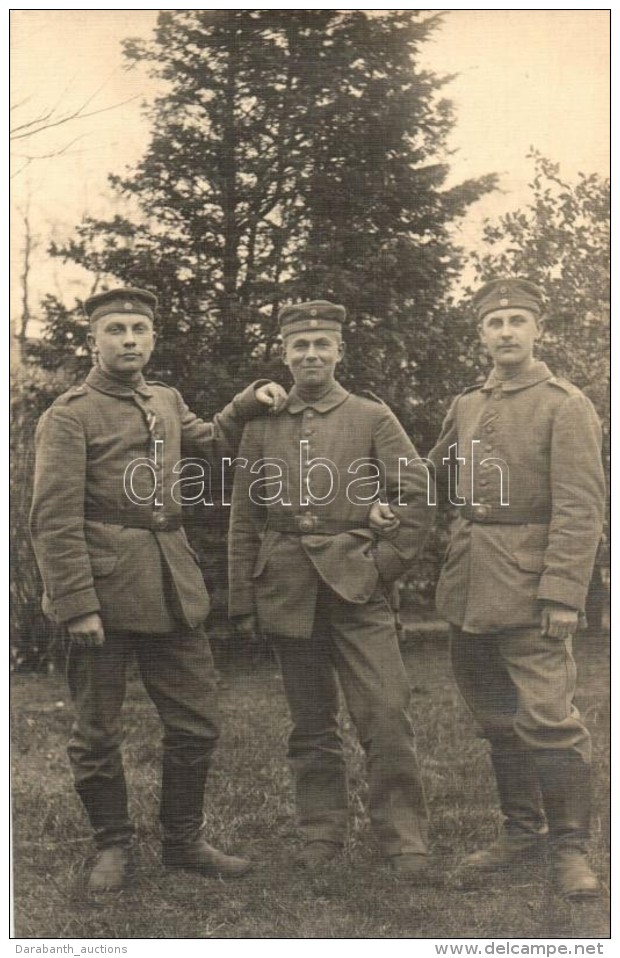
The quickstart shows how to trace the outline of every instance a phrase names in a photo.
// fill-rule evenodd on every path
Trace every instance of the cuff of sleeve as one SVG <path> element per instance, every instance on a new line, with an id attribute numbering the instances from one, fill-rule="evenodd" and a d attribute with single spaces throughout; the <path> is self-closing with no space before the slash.
<path id="1" fill-rule="evenodd" d="M 81 616 L 100 611 L 101 607 L 95 591 L 92 587 L 80 592 L 61 597 L 53 600 L 48 600 L 47 609 L 58 622 L 63 624 Z"/>
<path id="2" fill-rule="evenodd" d="M 577 610 L 584 610 L 587 593 L 587 587 L 573 581 L 550 575 L 543 575 L 540 582 L 538 592 L 538 600 L 543 601 L 557 602 Z"/>
<path id="3" fill-rule="evenodd" d="M 383 540 L 379 540 L 376 545 L 375 550 L 375 562 L 381 578 L 385 583 L 391 583 L 405 572 L 408 564 L 404 562 L 400 554 L 397 550 L 389 541 Z"/>
<path id="4" fill-rule="evenodd" d="M 270 381 L 266 379 L 260 379 L 253 382 L 240 393 L 235 396 L 232 402 L 234 410 L 237 415 L 245 420 L 252 419 L 268 408 L 256 398 L 255 392 L 259 387 L 267 384 Z"/>

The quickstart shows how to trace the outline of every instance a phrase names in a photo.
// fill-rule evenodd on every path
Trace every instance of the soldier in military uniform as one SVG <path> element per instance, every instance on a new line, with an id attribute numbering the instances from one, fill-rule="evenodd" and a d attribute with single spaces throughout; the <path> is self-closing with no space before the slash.
<path id="1" fill-rule="evenodd" d="M 469 856 L 466 865 L 484 871 L 536 856 L 548 835 L 553 874 L 559 891 L 570 899 L 596 896 L 599 885 L 585 858 L 590 816 L 590 736 L 573 702 L 576 674 L 571 646 L 583 609 L 602 528 L 604 497 L 600 425 L 591 403 L 577 387 L 555 375 L 532 354 L 541 330 L 543 296 L 538 288 L 524 279 L 496 280 L 485 285 L 474 298 L 481 340 L 494 363 L 487 381 L 467 389 L 452 404 L 431 457 L 444 481 L 448 468 L 458 467 L 458 488 L 450 493 L 456 511 L 451 540 L 437 589 L 437 609 L 452 625 L 451 654 L 457 684 L 488 740 L 505 824 L 498 842 Z"/>
<path id="2" fill-rule="evenodd" d="M 44 610 L 69 633 L 68 680 L 77 715 L 68 750 L 77 790 L 93 826 L 98 854 L 88 882 L 92 892 L 120 889 L 130 869 L 134 830 L 128 816 L 126 788 L 120 749 L 123 736 L 120 716 L 128 661 L 135 654 L 143 681 L 164 725 L 161 807 L 164 863 L 227 878 L 245 873 L 251 863 L 212 848 L 203 838 L 203 795 L 208 765 L 218 737 L 214 667 L 203 625 L 210 605 L 201 572 L 181 524 L 181 501 L 175 468 L 183 451 L 211 458 L 238 441 L 244 422 L 275 404 L 285 395 L 280 386 L 259 383 L 249 387 L 208 424 L 190 412 L 177 390 L 162 383 L 144 381 L 142 370 L 150 358 L 156 336 L 153 327 L 157 298 L 148 291 L 133 288 L 112 290 L 92 297 L 84 305 L 91 322 L 88 339 L 96 363 L 84 383 L 61 395 L 40 419 L 36 435 L 36 466 L 31 521 L 32 539 L 45 590 Z"/>
<path id="3" fill-rule="evenodd" d="M 417 458 L 414 448 L 390 409 L 379 400 L 351 395 L 333 376 L 343 354 L 342 331 L 346 310 L 324 300 L 283 307 L 279 315 L 285 360 L 295 383 L 279 416 L 247 423 L 241 443 L 235 477 L 229 538 L 230 612 L 242 633 L 251 634 L 258 628 L 274 637 L 293 726 L 289 740 L 289 755 L 295 775 L 297 814 L 305 843 L 296 861 L 301 867 L 316 868 L 340 853 L 347 836 L 347 780 L 338 720 L 338 681 L 367 757 L 370 817 L 385 856 L 400 876 L 418 875 L 427 861 L 427 814 L 409 714 L 410 684 L 400 655 L 388 594 L 393 583 L 409 566 L 424 541 L 431 519 L 425 469 L 400 462 Z M 379 483 L 401 519 L 395 537 L 378 541 L 368 528 L 368 505 L 380 494 Z M 366 469 L 370 461 L 379 463 L 377 486 Z M 354 476 L 359 483 L 357 496 L 349 485 Z"/>

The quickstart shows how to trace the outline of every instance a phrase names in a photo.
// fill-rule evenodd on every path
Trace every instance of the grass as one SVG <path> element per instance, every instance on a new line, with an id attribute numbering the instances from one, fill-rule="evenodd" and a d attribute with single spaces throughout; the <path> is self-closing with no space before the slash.
<path id="1" fill-rule="evenodd" d="M 134 883 L 123 892 L 94 900 L 84 892 L 85 862 L 92 851 L 87 823 L 72 787 L 65 747 L 72 717 L 61 676 L 16 675 L 13 686 L 13 759 L 15 936 L 23 938 L 545 938 L 604 938 L 608 936 L 608 900 L 570 905 L 557 898 L 547 883 L 544 865 L 522 866 L 483 881 L 466 878 L 456 869 L 460 857 L 494 837 L 500 821 L 485 743 L 477 735 L 450 676 L 445 638 L 417 639 L 403 648 L 414 691 L 412 710 L 432 819 L 432 869 L 428 881 L 416 887 L 391 876 L 375 848 L 366 815 L 363 758 L 347 719 L 344 724 L 351 783 L 351 836 L 344 858 L 317 874 L 298 873 L 291 860 L 299 840 L 295 830 L 291 781 L 285 758 L 288 718 L 276 665 L 268 661 L 227 665 L 221 697 L 224 731 L 205 799 L 210 841 L 222 848 L 249 855 L 258 865 L 247 878 L 230 884 L 182 872 L 167 872 L 160 866 L 157 821 L 160 728 L 154 710 L 137 681 L 131 683 L 125 710 L 127 736 L 125 754 L 132 814 L 138 827 L 140 855 Z M 609 799 L 609 654 L 605 639 L 581 639 L 576 653 L 580 670 L 578 703 L 593 734 L 596 783 L 592 863 L 607 888 Z"/>

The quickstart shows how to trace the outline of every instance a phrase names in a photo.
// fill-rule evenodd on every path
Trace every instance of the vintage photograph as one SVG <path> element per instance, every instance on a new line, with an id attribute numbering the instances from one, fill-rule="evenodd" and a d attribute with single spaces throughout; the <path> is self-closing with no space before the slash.
<path id="1" fill-rule="evenodd" d="M 417 945 L 479 939 L 532 942 L 610 939 L 610 508 L 610 10 L 231 9 L 14 10 L 10 13 L 11 291 L 11 614 L 12 935 L 18 939 L 126 941 L 132 939 L 417 939 Z"/>

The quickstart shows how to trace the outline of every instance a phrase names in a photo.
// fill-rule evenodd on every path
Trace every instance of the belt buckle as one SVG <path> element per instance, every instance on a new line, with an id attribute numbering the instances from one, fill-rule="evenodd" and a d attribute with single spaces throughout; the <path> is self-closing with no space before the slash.
<path id="1" fill-rule="evenodd" d="M 152 521 L 154 528 L 161 531 L 165 531 L 168 526 L 168 517 L 164 514 L 159 513 L 154 515 Z"/>
<path id="2" fill-rule="evenodd" d="M 301 515 L 296 515 L 295 518 L 296 525 L 300 532 L 305 533 L 309 533 L 313 531 L 315 527 L 316 519 L 312 514 L 303 514 Z"/>

